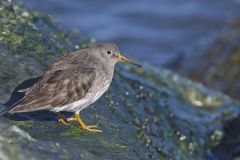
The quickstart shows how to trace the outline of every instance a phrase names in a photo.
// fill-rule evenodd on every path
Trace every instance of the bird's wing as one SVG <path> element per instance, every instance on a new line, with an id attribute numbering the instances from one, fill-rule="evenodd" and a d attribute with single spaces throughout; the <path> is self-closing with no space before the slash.
<path id="1" fill-rule="evenodd" d="M 94 82 L 96 76 L 94 68 L 89 68 L 81 66 L 76 66 L 71 68 L 49 72 L 43 75 L 42 79 L 37 82 L 29 91 L 21 101 L 12 109 L 8 112 L 11 114 L 18 112 L 29 112 L 41 110 L 46 110 L 51 109 L 55 107 L 59 107 L 78 100 L 84 97 L 89 91 Z"/>

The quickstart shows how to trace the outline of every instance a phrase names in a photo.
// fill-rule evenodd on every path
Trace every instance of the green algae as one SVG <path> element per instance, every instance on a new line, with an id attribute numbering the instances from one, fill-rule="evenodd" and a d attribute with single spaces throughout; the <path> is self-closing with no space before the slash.
<path id="1" fill-rule="evenodd" d="M 34 122 L 32 121 L 12 121 L 13 125 L 15 125 L 21 127 L 26 127 L 30 128 L 34 127 Z"/>
<path id="2" fill-rule="evenodd" d="M 111 148 L 125 149 L 129 148 L 129 147 L 123 144 L 113 143 L 111 143 L 108 141 L 102 139 L 100 140 L 100 144 L 101 144 L 106 147 Z"/>
<path id="3" fill-rule="evenodd" d="M 211 138 L 211 146 L 214 147 L 218 146 L 220 142 L 220 141 L 223 137 L 223 131 L 221 129 L 217 129 L 212 133 Z"/>
<path id="4" fill-rule="evenodd" d="M 71 126 L 69 129 L 64 132 L 60 134 L 61 136 L 74 137 L 81 137 L 83 135 L 87 134 L 86 131 L 83 130 L 78 127 L 74 126 Z"/>
<path id="5" fill-rule="evenodd" d="M 188 88 L 186 89 L 181 89 L 181 93 L 182 97 L 186 99 L 188 102 L 194 106 L 199 107 L 216 107 L 221 105 L 223 101 L 220 97 L 218 97 L 211 95 L 207 94 L 207 95 L 203 93 L 196 89 L 192 88 Z"/>
<path id="6" fill-rule="evenodd" d="M 45 122 L 49 124 L 47 125 L 45 124 L 37 121 L 33 121 L 29 120 L 21 121 L 17 120 L 19 121 L 11 121 L 12 124 L 22 128 L 57 128 L 60 124 L 56 122 Z"/>

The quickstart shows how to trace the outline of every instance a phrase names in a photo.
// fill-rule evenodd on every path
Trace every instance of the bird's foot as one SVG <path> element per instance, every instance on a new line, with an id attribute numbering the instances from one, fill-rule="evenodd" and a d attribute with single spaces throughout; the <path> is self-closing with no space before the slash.
<path id="1" fill-rule="evenodd" d="M 95 132 L 102 132 L 102 130 L 97 129 L 97 125 L 87 125 L 81 126 L 80 124 L 80 128 L 81 128 L 88 131 Z"/>
<path id="2" fill-rule="evenodd" d="M 58 118 L 58 122 L 65 125 L 72 125 L 72 123 L 68 121 L 58 112 L 56 114 Z"/>
<path id="3" fill-rule="evenodd" d="M 59 119 L 58 122 L 65 125 L 71 125 L 73 124 L 64 119 Z"/>
<path id="4" fill-rule="evenodd" d="M 77 114 L 76 112 L 75 116 L 76 117 L 71 119 L 71 120 L 75 120 L 79 123 L 79 127 L 85 130 L 93 132 L 103 132 L 101 130 L 97 129 L 97 125 L 85 125 L 83 121 L 81 119 L 80 114 Z"/>
<path id="5" fill-rule="evenodd" d="M 85 125 L 83 122 L 81 127 L 81 123 L 78 124 L 80 124 L 80 128 L 81 128 L 88 131 L 97 132 L 103 132 L 101 130 L 97 129 L 97 125 Z M 73 121 L 77 121 L 78 122 L 77 118 L 70 117 L 72 118 L 67 118 L 66 120 L 68 123 Z"/>

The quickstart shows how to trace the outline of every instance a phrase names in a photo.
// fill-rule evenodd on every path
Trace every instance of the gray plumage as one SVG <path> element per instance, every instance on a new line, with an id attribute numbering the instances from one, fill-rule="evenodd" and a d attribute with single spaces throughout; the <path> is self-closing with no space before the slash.
<path id="1" fill-rule="evenodd" d="M 49 110 L 55 112 L 66 111 L 78 113 L 83 109 L 96 101 L 108 88 L 111 82 L 113 76 L 115 63 L 116 64 L 119 60 L 120 53 L 116 45 L 112 43 L 100 43 L 93 46 L 87 49 L 83 49 L 72 54 L 66 56 L 61 59 L 57 62 L 52 65 L 47 72 L 43 74 L 41 79 L 34 85 L 30 88 L 25 91 L 25 95 L 23 99 L 18 102 L 16 106 L 9 111 L 10 114 L 21 112 L 29 112 L 43 110 Z"/>

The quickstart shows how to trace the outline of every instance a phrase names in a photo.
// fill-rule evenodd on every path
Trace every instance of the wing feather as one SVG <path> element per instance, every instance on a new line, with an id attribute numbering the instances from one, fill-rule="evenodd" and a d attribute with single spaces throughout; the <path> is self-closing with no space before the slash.
<path id="1" fill-rule="evenodd" d="M 11 114 L 18 112 L 29 112 L 41 110 L 49 110 L 55 107 L 60 107 L 78 100 L 84 97 L 88 93 L 92 86 L 96 77 L 95 70 L 94 68 L 89 68 L 79 65 L 70 68 L 46 72 L 43 76 L 43 78 L 36 83 L 32 88 L 30 88 L 25 96 L 18 104 L 8 112 Z"/>

